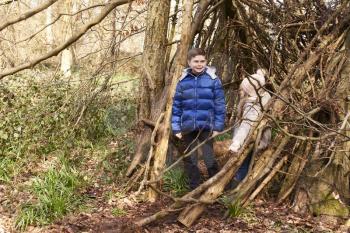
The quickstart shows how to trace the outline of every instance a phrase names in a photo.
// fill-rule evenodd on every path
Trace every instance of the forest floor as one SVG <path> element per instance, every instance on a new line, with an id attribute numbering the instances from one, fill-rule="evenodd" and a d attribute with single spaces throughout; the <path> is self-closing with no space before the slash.
<path id="1" fill-rule="evenodd" d="M 45 227 L 35 227 L 31 226 L 24 232 L 39 233 L 82 233 L 86 232 L 101 233 L 138 233 L 159 232 L 163 233 L 182 232 L 204 233 L 215 232 L 225 233 L 236 232 L 254 232 L 258 233 L 277 232 L 294 233 L 311 232 L 323 233 L 330 232 L 350 232 L 345 225 L 345 220 L 323 217 L 316 217 L 294 213 L 288 206 L 284 205 L 279 206 L 262 200 L 257 200 L 237 217 L 228 218 L 224 218 L 225 208 L 220 204 L 210 205 L 200 219 L 191 227 L 187 228 L 177 222 L 175 214 L 159 220 L 144 227 L 138 227 L 134 222 L 142 218 L 150 215 L 171 204 L 170 198 L 163 198 L 153 204 L 145 202 L 137 203 L 131 198 L 127 196 L 105 203 L 102 190 L 90 190 L 95 196 L 92 205 L 94 205 L 93 211 L 81 212 L 77 214 L 73 213 L 54 223 Z M 6 226 L 6 218 L 0 217 L 0 225 Z M 13 232 L 5 230 L 0 227 L 0 233 Z M 122 210 L 114 206 L 123 206 Z"/>
<path id="2" fill-rule="evenodd" d="M 164 198 L 153 204 L 145 202 L 141 203 L 136 203 L 127 197 L 118 200 L 124 205 L 123 212 L 117 212 L 107 203 L 97 201 L 103 197 L 96 193 L 96 202 L 99 206 L 98 211 L 91 213 L 81 213 L 77 215 L 71 215 L 40 231 L 41 232 L 64 233 L 92 232 L 107 233 L 120 233 L 155 232 L 194 232 L 198 233 L 217 232 L 225 233 L 236 232 L 257 232 L 255 233 L 277 232 L 350 232 L 344 224 L 346 220 L 323 217 L 304 216 L 293 212 L 285 205 L 276 206 L 274 203 L 270 203 L 260 200 L 255 201 L 253 205 L 249 207 L 237 217 L 229 218 L 224 218 L 225 208 L 220 204 L 216 204 L 208 207 L 203 216 L 191 227 L 187 228 L 177 222 L 175 214 L 159 220 L 142 228 L 135 225 L 135 221 L 152 214 L 167 206 L 172 203 L 168 198 Z"/>

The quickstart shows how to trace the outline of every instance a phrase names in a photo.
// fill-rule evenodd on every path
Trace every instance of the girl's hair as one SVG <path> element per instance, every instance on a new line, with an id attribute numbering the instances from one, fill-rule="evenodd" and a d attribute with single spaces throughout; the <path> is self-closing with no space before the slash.
<path id="1" fill-rule="evenodd" d="M 200 55 L 205 56 L 206 56 L 206 54 L 204 50 L 200 48 L 193 48 L 188 51 L 187 60 L 189 61 L 196 56 Z"/>

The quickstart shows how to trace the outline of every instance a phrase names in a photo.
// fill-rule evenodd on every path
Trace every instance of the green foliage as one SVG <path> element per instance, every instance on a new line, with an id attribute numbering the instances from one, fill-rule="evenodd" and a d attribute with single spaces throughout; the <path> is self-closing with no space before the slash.
<path id="1" fill-rule="evenodd" d="M 279 134 L 279 129 L 275 128 L 271 128 L 271 139 L 275 139 L 278 134 Z"/>
<path id="2" fill-rule="evenodd" d="M 105 91 L 91 98 L 91 89 L 98 88 L 99 84 L 91 81 L 84 83 L 70 83 L 60 77 L 53 80 L 47 80 L 38 78 L 21 76 L 18 79 L 14 78 L 0 83 L 0 165 L 1 169 L 0 176 L 0 182 L 9 182 L 16 173 L 20 173 L 21 167 L 16 170 L 12 168 L 11 162 L 18 161 L 27 164 L 24 160 L 32 160 L 61 151 L 67 152 L 81 148 L 93 148 L 95 143 L 105 143 L 115 136 L 119 136 L 129 130 L 134 121 L 136 112 L 136 101 L 135 94 L 130 89 L 128 93 L 120 92 L 118 88 L 111 89 L 107 87 Z M 129 88 L 133 88 L 132 84 Z"/>
<path id="3" fill-rule="evenodd" d="M 124 216 L 128 213 L 123 209 L 119 208 L 113 208 L 112 211 L 112 215 L 116 217 L 119 217 Z"/>
<path id="4" fill-rule="evenodd" d="M 53 166 L 39 178 L 35 178 L 30 187 L 30 190 L 33 195 L 35 201 L 24 204 L 21 209 L 16 221 L 16 229 L 24 230 L 29 225 L 35 224 L 36 225 L 45 225 L 75 209 L 82 202 L 82 198 L 78 193 L 78 188 L 82 186 L 82 180 L 77 171 L 73 168 L 69 166 L 68 162 L 64 158 L 61 161 L 61 167 L 59 170 Z"/>
<path id="5" fill-rule="evenodd" d="M 219 135 L 214 139 L 217 141 L 224 141 L 228 139 L 232 139 L 232 134 L 230 132 L 226 132 L 226 133 Z"/>
<path id="6" fill-rule="evenodd" d="M 27 199 L 15 199 L 24 195 L 12 196 L 13 202 L 7 202 L 6 209 L 15 208 L 17 204 L 21 203 L 21 208 L 18 212 L 16 224 L 18 229 L 25 229 L 29 224 L 42 225 L 47 224 L 71 211 L 81 208 L 82 199 L 77 193 L 84 179 L 84 186 L 92 186 L 88 182 L 99 182 L 101 177 L 110 183 L 115 182 L 126 168 L 129 156 L 133 151 L 132 135 L 127 133 L 133 125 L 136 113 L 136 88 L 135 83 L 129 82 L 125 83 L 126 89 L 120 85 L 113 84 L 132 78 L 115 76 L 102 88 L 103 79 L 99 77 L 87 78 L 81 73 L 77 72 L 69 79 L 52 75 L 47 71 L 43 73 L 38 73 L 32 76 L 15 76 L 0 81 L 0 184 L 5 184 L 7 190 L 16 189 L 29 195 Z M 66 158 L 60 162 L 57 166 L 57 158 L 62 155 Z M 112 140 L 116 145 L 108 146 Z"/>
<path id="7" fill-rule="evenodd" d="M 331 195 L 329 195 L 323 200 L 319 202 L 315 203 L 310 206 L 313 213 L 313 214 L 317 216 L 322 215 L 326 215 L 339 217 L 346 218 L 349 216 L 349 211 L 348 206 L 344 205 L 340 200 L 336 199 Z"/>
<path id="8" fill-rule="evenodd" d="M 0 123 L 0 135 L 2 135 L 0 141 L 0 154 L 7 156 L 21 156 L 25 154 L 35 154 L 39 155 L 49 153 L 57 148 L 57 142 L 62 140 L 70 131 L 66 126 L 69 124 L 68 119 L 69 109 L 65 104 L 64 98 L 67 93 L 67 88 L 58 86 L 42 88 L 40 83 L 33 82 L 31 83 L 27 82 L 20 86 L 12 83 L 8 85 L 9 90 L 14 95 L 10 98 L 4 92 L 0 97 L 8 101 L 0 101 L 0 118 L 3 119 Z"/>
<path id="9" fill-rule="evenodd" d="M 240 199 L 236 199 L 232 201 L 228 198 L 227 197 L 223 197 L 221 200 L 224 205 L 227 209 L 228 213 L 228 216 L 232 218 L 242 217 L 247 211 L 241 204 L 241 203 Z"/>
<path id="10" fill-rule="evenodd" d="M 172 193 L 176 196 L 181 196 L 189 190 L 188 183 L 188 179 L 186 175 L 182 169 L 178 168 L 174 168 L 166 172 L 163 177 L 163 182 L 164 182 L 163 186 L 164 190 Z"/>
<path id="11" fill-rule="evenodd" d="M 106 151 L 102 156 L 100 161 L 97 167 L 102 169 L 104 171 L 103 176 L 104 181 L 109 184 L 115 181 L 117 177 L 122 177 L 130 161 L 128 160 L 129 155 L 134 153 L 134 141 L 129 138 L 125 137 L 120 137 L 118 141 L 118 145 L 116 149 L 110 151 Z"/>
<path id="12" fill-rule="evenodd" d="M 126 132 L 131 126 L 133 122 L 129 119 L 133 119 L 136 113 L 136 105 L 130 104 L 128 100 L 124 99 L 116 104 L 116 105 L 107 109 L 105 115 L 105 124 L 108 131 L 110 133 L 115 136 L 120 135 Z"/>
<path id="13" fill-rule="evenodd" d="M 15 159 L 4 157 L 0 157 L 0 182 L 10 182 L 11 179 L 13 174 L 15 174 L 16 168 L 17 167 Z"/>
<path id="14" fill-rule="evenodd" d="M 21 156 L 27 154 L 44 155 L 61 148 L 63 146 L 74 147 L 77 141 L 84 141 L 88 140 L 94 142 L 99 141 L 103 138 L 115 136 L 126 132 L 131 126 L 135 118 L 136 110 L 136 100 L 134 92 L 124 93 L 118 93 L 118 89 L 108 89 L 102 94 L 92 97 L 90 93 L 92 89 L 97 88 L 98 84 L 92 82 L 79 85 L 70 84 L 59 78 L 54 81 L 45 81 L 41 79 L 35 79 L 31 77 L 21 77 L 20 81 L 15 79 L 3 85 L 7 87 L 6 91 L 0 91 L 0 114 L 0 155 L 10 156 L 9 155 Z M 84 108 L 86 109 L 82 118 L 78 121 Z M 77 120 L 80 124 L 76 125 Z"/>

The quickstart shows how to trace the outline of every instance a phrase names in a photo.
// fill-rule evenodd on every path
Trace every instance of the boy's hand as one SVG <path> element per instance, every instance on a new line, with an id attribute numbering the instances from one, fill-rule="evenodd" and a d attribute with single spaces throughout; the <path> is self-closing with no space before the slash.
<path id="1" fill-rule="evenodd" d="M 212 137 L 216 137 L 219 133 L 218 131 L 213 131 L 212 136 Z"/>
<path id="2" fill-rule="evenodd" d="M 180 139 L 182 139 L 182 134 L 180 133 L 178 133 L 174 135 L 176 136 L 176 137 Z"/>

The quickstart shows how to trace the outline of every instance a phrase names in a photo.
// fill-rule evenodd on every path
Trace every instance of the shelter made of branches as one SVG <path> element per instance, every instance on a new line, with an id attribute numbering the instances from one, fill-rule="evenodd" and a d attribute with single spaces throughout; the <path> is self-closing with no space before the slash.
<path id="1" fill-rule="evenodd" d="M 191 5 L 191 0 L 180 6 L 178 0 L 173 7 L 176 11 L 169 22 L 170 33 L 174 27 L 182 28 L 182 36 L 177 46 L 174 58 L 159 72 L 165 76 L 164 85 L 154 96 L 163 95 L 157 110 L 161 117 L 151 109 L 150 119 L 143 119 L 144 122 L 154 122 L 152 130 L 144 123 L 145 130 L 149 131 L 151 141 L 145 139 L 145 134 L 140 134 L 139 155 L 129 168 L 128 174 L 135 184 L 139 177 L 143 177 L 141 189 L 148 186 L 153 194 L 151 200 L 155 200 L 158 194 L 162 194 L 160 183 L 164 172 L 176 165 L 164 168 L 168 149 L 168 143 L 173 144 L 175 140 L 170 135 L 169 117 L 171 98 L 180 69 L 184 67 L 183 51 L 191 47 L 200 47 L 206 50 L 211 64 L 216 67 L 224 83 L 228 107 L 227 132 L 239 121 L 235 113 L 238 85 L 244 77 L 259 68 L 267 70 L 268 83 L 265 88 L 273 96 L 239 153 L 235 154 L 227 152 L 226 161 L 219 172 L 196 189 L 179 198 L 172 197 L 174 203 L 169 207 L 139 221 L 140 226 L 175 212 L 180 212 L 178 220 L 186 226 L 191 226 L 209 204 L 215 202 L 231 179 L 246 156 L 254 147 L 254 142 L 259 138 L 259 130 L 267 125 L 273 128 L 273 142 L 267 150 L 259 154 L 254 154 L 254 161 L 248 176 L 237 187 L 225 194 L 234 201 L 239 198 L 243 205 L 247 205 L 262 192 L 268 193 L 278 202 L 290 201 L 297 212 L 310 212 L 317 215 L 331 215 L 341 217 L 348 217 L 349 189 L 349 158 L 350 144 L 349 119 L 350 115 L 349 100 L 349 48 L 350 44 L 349 21 L 349 1 L 255 1 L 237 0 L 210 1 L 202 0 Z M 169 16 L 153 13 L 149 17 L 157 18 Z M 151 148 L 142 154 L 141 148 L 144 144 Z M 153 169 L 158 176 L 152 176 L 145 172 Z M 152 61 L 145 59 L 145 65 L 152 68 Z M 161 5 L 161 1 L 153 1 L 149 6 Z M 151 103 L 159 103 L 159 99 L 150 98 Z M 142 164 L 142 155 L 146 163 L 137 169 L 138 164 Z M 189 13 L 194 17 L 189 21 L 186 17 Z M 182 16 L 179 26 L 176 15 Z M 176 164 L 184 157 L 190 154 L 189 152 L 180 157 Z M 167 45 L 167 53 L 172 49 Z M 168 62 L 170 59 L 160 59 Z M 148 85 L 145 90 L 150 90 Z"/>

